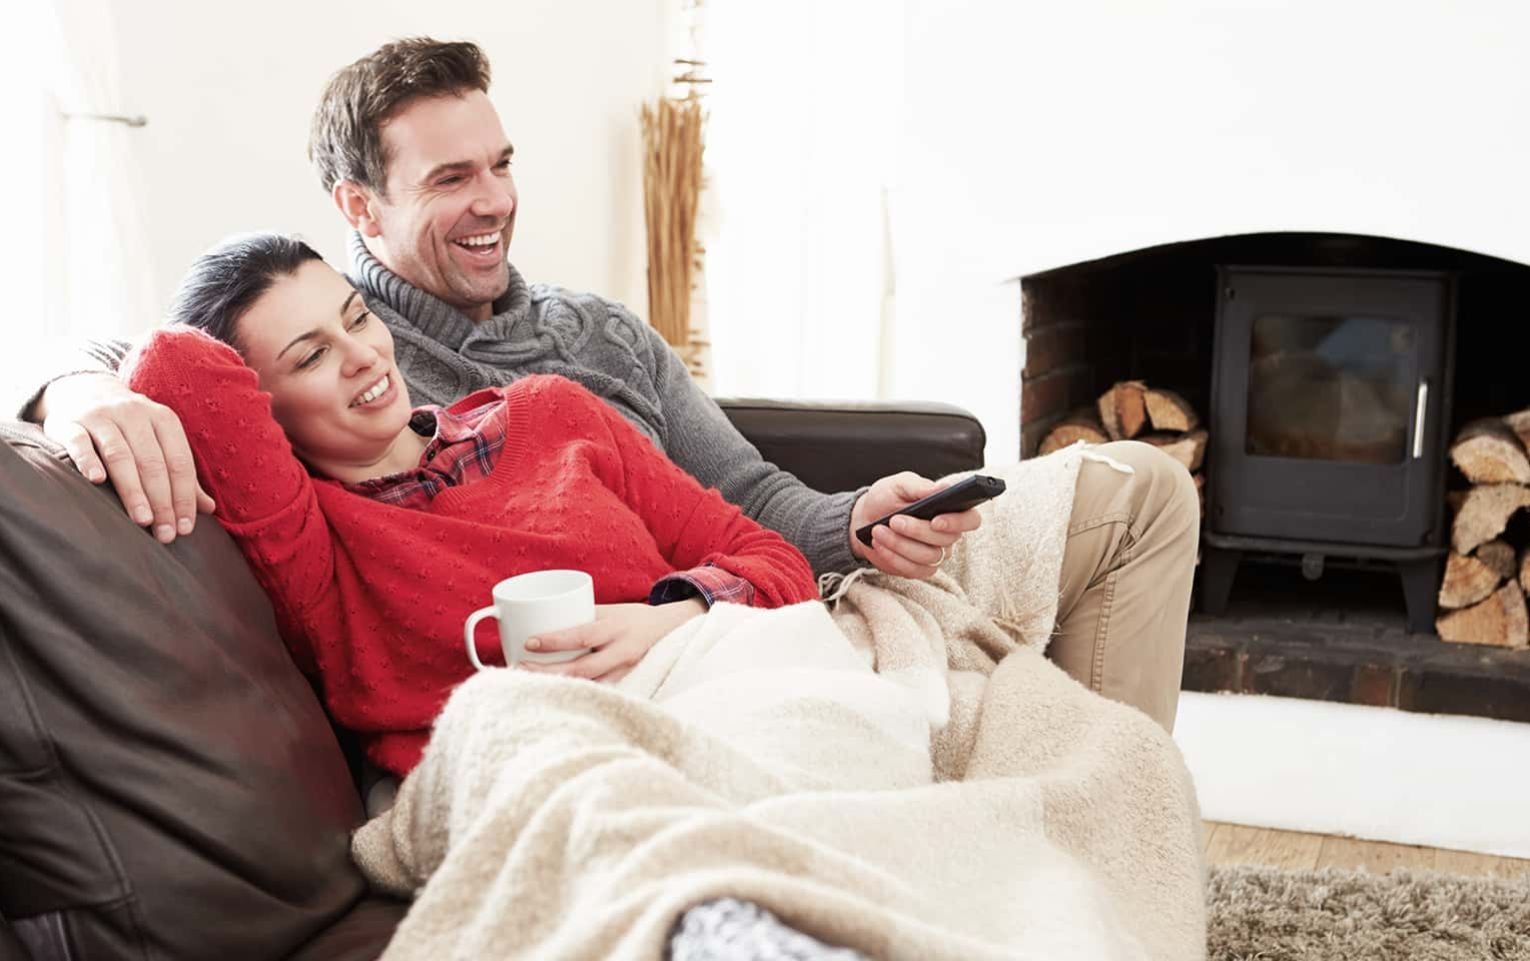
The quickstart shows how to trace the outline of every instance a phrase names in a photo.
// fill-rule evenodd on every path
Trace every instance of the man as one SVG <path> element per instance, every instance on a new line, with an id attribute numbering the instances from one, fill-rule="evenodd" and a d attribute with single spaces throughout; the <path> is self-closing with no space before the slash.
<path id="1" fill-rule="evenodd" d="M 585 385 L 623 414 L 691 474 L 800 547 L 818 573 L 868 565 L 903 577 L 930 578 L 963 534 L 980 524 L 976 510 L 878 527 L 870 548 L 851 535 L 855 529 L 935 491 L 939 485 L 908 472 L 884 478 L 862 491 L 821 494 L 765 461 L 689 378 L 682 362 L 653 330 L 621 306 L 596 296 L 526 284 L 506 259 L 519 202 L 511 173 L 513 150 L 488 95 L 489 63 L 474 44 L 415 39 L 385 45 L 333 76 L 314 114 L 308 151 L 326 191 L 352 228 L 349 278 L 392 333 L 413 403 L 447 404 L 476 389 L 535 373 L 559 373 Z M 1092 689 L 1141 708 L 1170 729 L 1176 705 L 1197 524 L 1190 477 L 1167 457 L 1144 445 L 1127 444 L 1112 453 L 1136 473 L 1088 465 L 1081 471 L 1063 569 L 1054 660 Z M 48 384 L 24 415 L 41 422 L 93 482 L 111 479 L 129 514 L 165 544 L 192 530 L 197 512 L 213 508 L 199 487 L 181 426 L 168 411 L 126 390 L 113 375 L 98 372 L 69 375 Z M 102 359 L 113 369 L 124 344 Z"/>

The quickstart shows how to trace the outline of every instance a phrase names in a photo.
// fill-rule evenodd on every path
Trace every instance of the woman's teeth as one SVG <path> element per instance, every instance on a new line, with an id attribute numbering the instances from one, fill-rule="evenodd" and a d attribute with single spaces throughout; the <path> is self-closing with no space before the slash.
<path id="1" fill-rule="evenodd" d="M 351 406 L 358 406 L 366 404 L 378 398 L 387 390 L 390 385 L 390 379 L 386 374 L 382 379 L 353 401 Z"/>

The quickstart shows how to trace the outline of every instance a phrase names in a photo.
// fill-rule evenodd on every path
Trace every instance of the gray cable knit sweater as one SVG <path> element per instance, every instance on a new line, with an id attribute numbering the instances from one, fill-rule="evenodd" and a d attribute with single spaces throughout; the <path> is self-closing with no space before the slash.
<path id="1" fill-rule="evenodd" d="M 575 380 L 609 403 L 705 486 L 712 487 L 763 525 L 776 530 L 803 551 L 816 573 L 847 572 L 861 565 L 849 549 L 849 515 L 859 491 L 824 495 L 764 459 L 690 378 L 682 362 L 655 331 L 619 303 L 546 285 L 528 285 L 511 265 L 509 290 L 493 304 L 493 317 L 476 325 L 457 309 L 397 276 L 372 256 L 357 233 L 349 241 L 350 279 L 394 336 L 397 362 L 414 403 L 446 405 L 477 389 L 507 384 L 532 373 L 555 373 Z M 116 370 L 130 346 L 127 341 L 95 342 L 87 351 L 93 363 L 68 370 Z M 23 419 L 43 389 L 23 405 Z"/>
<path id="2" fill-rule="evenodd" d="M 448 404 L 474 390 L 506 384 L 532 373 L 554 373 L 575 380 L 609 403 L 705 486 L 714 487 L 758 522 L 777 531 L 802 550 L 817 573 L 848 571 L 859 565 L 849 547 L 849 515 L 858 492 L 824 494 L 808 488 L 793 475 L 765 461 L 716 405 L 690 378 L 681 360 L 652 328 L 618 303 L 548 285 L 528 285 L 511 265 L 509 290 L 493 304 L 493 316 L 477 325 L 445 302 L 405 281 L 374 258 L 354 231 L 349 241 L 350 278 L 394 336 L 397 361 L 415 404 Z"/>

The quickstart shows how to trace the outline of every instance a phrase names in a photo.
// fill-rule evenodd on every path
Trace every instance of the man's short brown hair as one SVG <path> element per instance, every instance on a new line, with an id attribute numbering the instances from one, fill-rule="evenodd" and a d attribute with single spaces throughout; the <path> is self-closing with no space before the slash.
<path id="1" fill-rule="evenodd" d="M 489 91 L 490 67 L 480 47 L 470 42 L 443 42 L 421 37 L 393 41 L 335 73 L 328 83 L 312 118 L 308 154 L 319 175 L 324 191 L 329 192 L 339 180 L 352 180 L 386 196 L 387 157 L 382 140 L 382 127 L 411 101 L 421 97 L 460 95 L 471 90 Z"/>

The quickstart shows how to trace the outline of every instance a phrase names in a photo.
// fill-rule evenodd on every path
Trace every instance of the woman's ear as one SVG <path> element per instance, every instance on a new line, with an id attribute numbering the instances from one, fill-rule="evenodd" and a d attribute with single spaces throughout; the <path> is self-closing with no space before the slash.
<path id="1" fill-rule="evenodd" d="M 339 211 L 349 224 L 365 237 L 378 237 L 381 233 L 381 227 L 376 215 L 375 206 L 377 202 L 371 191 L 362 185 L 350 180 L 342 180 L 336 182 L 332 190 L 332 198 Z"/>

